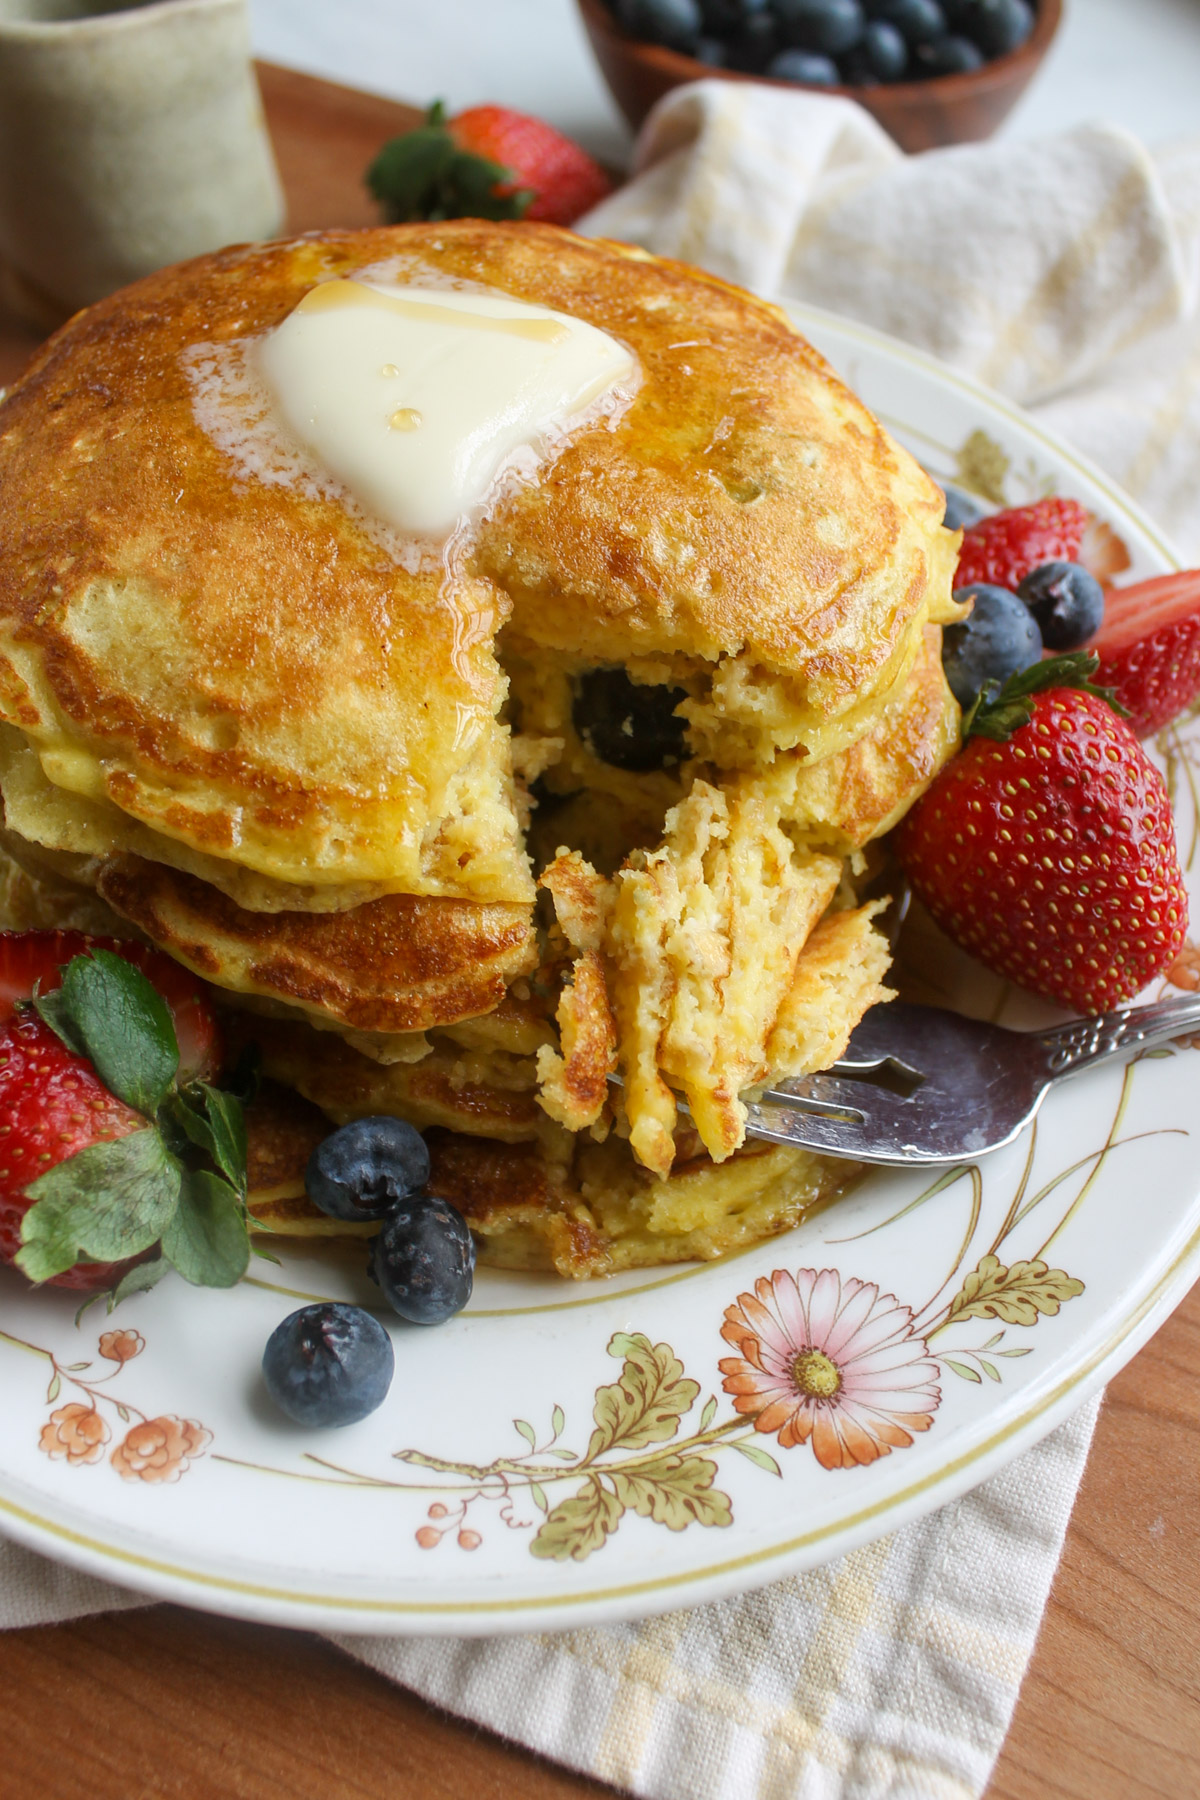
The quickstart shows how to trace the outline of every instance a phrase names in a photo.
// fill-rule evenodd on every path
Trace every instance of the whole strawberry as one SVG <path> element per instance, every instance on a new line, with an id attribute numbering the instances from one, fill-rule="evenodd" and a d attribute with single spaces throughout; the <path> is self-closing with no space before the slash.
<path id="1" fill-rule="evenodd" d="M 162 952 L 139 943 L 70 930 L 35 930 L 22 932 L 0 931 L 0 1024 L 13 1017 L 20 1003 L 36 995 L 44 996 L 60 988 L 64 969 L 78 956 L 100 949 L 116 953 L 144 974 L 169 1007 L 181 1059 L 177 1078 L 181 1085 L 200 1079 L 210 1080 L 221 1063 L 221 1043 L 215 1015 L 196 977 Z"/>
<path id="2" fill-rule="evenodd" d="M 965 722 L 968 740 L 897 829 L 895 850 L 917 894 L 946 933 L 999 975 L 1084 1013 L 1104 1011 L 1129 1000 L 1173 962 L 1185 939 L 1188 911 L 1166 788 L 1132 731 L 1088 680 L 1096 659 L 1066 656 L 1017 674 L 995 700 L 985 699 Z"/>
<path id="3" fill-rule="evenodd" d="M 195 979 L 157 951 L 73 932 L 0 933 L 0 1260 L 14 1263 L 33 1282 L 123 1294 L 152 1286 L 170 1266 L 198 1285 L 227 1286 L 239 1279 L 248 1261 L 245 1130 L 238 1098 L 209 1084 L 218 1056 L 216 1022 Z"/>
<path id="4" fill-rule="evenodd" d="M 496 105 L 477 106 L 446 120 L 443 104 L 436 102 L 422 126 L 385 144 L 367 170 L 366 182 L 391 223 L 469 217 L 497 220 L 525 218 L 568 226 L 613 191 L 609 177 L 577 144 L 536 118 Z"/>
<path id="5" fill-rule="evenodd" d="M 1098 681 L 1113 689 L 1130 716 L 1130 725 L 1138 737 L 1151 737 L 1200 698 L 1200 569 L 1167 575 L 1108 592 L 1104 624 L 1089 647 L 1099 658 Z"/>
<path id="6" fill-rule="evenodd" d="M 20 1253 L 22 1224 L 33 1203 L 25 1191 L 36 1178 L 93 1145 L 112 1142 L 144 1129 L 149 1121 L 108 1091 L 87 1058 L 70 1052 L 52 1030 L 30 1009 L 0 1026 L 0 1250 L 0 1260 L 12 1264 Z M 52 1285 L 87 1291 L 114 1287 L 133 1263 L 82 1262 L 49 1278 Z"/>
<path id="7" fill-rule="evenodd" d="M 954 585 L 956 589 L 975 583 L 985 583 L 1015 590 L 1021 580 L 1035 568 L 1052 561 L 1078 561 L 1091 516 L 1079 502 L 1061 497 L 1050 497 L 1027 506 L 997 512 L 980 519 L 965 530 Z"/>

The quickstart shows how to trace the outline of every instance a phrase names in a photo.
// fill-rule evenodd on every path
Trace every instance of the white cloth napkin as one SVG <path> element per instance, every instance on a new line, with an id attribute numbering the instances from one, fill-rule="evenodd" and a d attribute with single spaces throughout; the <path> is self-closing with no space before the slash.
<path id="1" fill-rule="evenodd" d="M 1200 140 L 1152 157 L 1127 134 L 1097 125 L 1036 145 L 990 144 L 904 159 L 867 116 L 847 100 L 706 82 L 668 96 L 648 121 L 637 148 L 635 180 L 589 218 L 586 228 L 693 261 L 765 293 L 795 295 L 906 338 L 998 387 L 1076 442 L 1138 496 L 1187 554 L 1200 560 Z M 486 1640 L 338 1637 L 341 1647 L 436 1703 L 621 1788 L 667 1800 L 975 1800 L 987 1786 L 1036 1636 L 1095 1422 L 1096 1401 L 1007 1469 L 943 1511 L 813 1573 L 725 1602 L 618 1628 Z M 10 1546 L 0 1549 L 0 1626 L 49 1621 L 138 1600 Z"/>
<path id="2" fill-rule="evenodd" d="M 1083 126 L 1042 142 L 977 144 L 906 158 L 861 108 L 841 98 L 708 81 L 669 93 L 648 119 L 636 146 L 634 179 L 588 216 L 583 228 L 693 263 L 764 294 L 794 296 L 899 336 L 1002 391 L 1097 461 L 1138 499 L 1190 557 L 1200 557 L 1200 137 L 1151 153 L 1128 132 L 1106 125 Z"/>

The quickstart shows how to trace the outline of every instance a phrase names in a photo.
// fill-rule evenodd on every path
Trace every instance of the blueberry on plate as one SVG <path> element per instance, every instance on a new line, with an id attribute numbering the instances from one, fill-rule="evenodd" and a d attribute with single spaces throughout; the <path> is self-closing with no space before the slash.
<path id="1" fill-rule="evenodd" d="M 1105 603 L 1103 590 L 1097 579 L 1082 565 L 1069 561 L 1055 560 L 1039 566 L 1024 577 L 1017 589 L 1018 596 L 1026 604 L 1039 627 L 1046 648 L 1061 651 L 1078 649 L 1098 631 L 1103 620 Z"/>
<path id="2" fill-rule="evenodd" d="M 790 47 L 778 53 L 767 66 L 766 74 L 772 78 L 810 86 L 839 86 L 842 78 L 836 63 L 829 56 Z"/>
<path id="3" fill-rule="evenodd" d="M 887 22 L 899 30 L 908 45 L 913 46 L 933 41 L 947 32 L 946 16 L 938 0 L 867 0 L 866 10 L 871 18 Z"/>
<path id="4" fill-rule="evenodd" d="M 1008 54 L 1019 48 L 1030 37 L 1035 21 L 1033 9 L 1025 0 L 956 0 L 952 14 L 954 30 L 974 43 L 988 59 Z"/>
<path id="5" fill-rule="evenodd" d="M 371 1116 L 352 1121 L 323 1140 L 312 1153 L 306 1169 L 305 1183 L 308 1196 L 323 1213 L 338 1219 L 363 1222 L 383 1218 L 391 1208 L 425 1186 L 430 1174 L 430 1157 L 421 1134 L 408 1122 L 391 1116 Z"/>
<path id="6" fill-rule="evenodd" d="M 386 1219 L 379 1235 L 372 1240 L 369 1273 L 378 1283 L 388 1304 L 402 1317 L 415 1324 L 438 1325 L 462 1310 L 472 1295 L 475 1246 L 463 1215 L 450 1203 L 436 1196 L 420 1195 L 400 1205 Z"/>
<path id="7" fill-rule="evenodd" d="M 963 490 L 947 483 L 942 483 L 946 503 L 943 523 L 947 530 L 965 529 L 985 516 L 989 510 L 985 504 Z"/>
<path id="8" fill-rule="evenodd" d="M 616 0 L 616 12 L 620 23 L 636 38 L 686 53 L 690 52 L 703 32 L 703 19 L 697 0 Z"/>
<path id="9" fill-rule="evenodd" d="M 726 60 L 726 46 L 719 38 L 705 36 L 698 40 L 692 53 L 696 60 L 710 67 L 722 67 Z"/>
<path id="10" fill-rule="evenodd" d="M 866 21 L 861 0 L 775 0 L 774 9 L 786 44 L 791 47 L 835 57 L 853 48 L 863 37 Z"/>
<path id="11" fill-rule="evenodd" d="M 955 601 L 974 600 L 973 612 L 962 622 L 946 627 L 943 634 L 943 666 L 947 681 L 960 706 L 967 707 L 985 686 L 1002 685 L 1011 675 L 1040 661 L 1043 645 L 1038 625 L 1024 602 L 1009 590 L 988 584 L 971 584 L 954 592 Z"/>
<path id="12" fill-rule="evenodd" d="M 324 1302 L 303 1307 L 286 1317 L 269 1337 L 262 1360 L 263 1379 L 273 1400 L 293 1421 L 312 1428 L 350 1425 L 374 1412 L 386 1397 L 394 1374 L 394 1352 L 387 1331 L 369 1311 L 352 1305 Z"/>
<path id="13" fill-rule="evenodd" d="M 955 35 L 948 35 L 917 46 L 914 53 L 917 74 L 929 78 L 952 74 L 971 72 L 984 66 L 985 57 L 976 45 L 967 38 Z"/>
<path id="14" fill-rule="evenodd" d="M 675 708 L 688 696 L 683 688 L 634 684 L 623 668 L 604 668 L 585 671 L 577 680 L 572 716 L 575 729 L 587 748 L 599 761 L 634 772 L 649 772 L 679 763 L 686 756 L 685 723 L 675 716 Z M 830 63 L 835 82 L 837 69 Z"/>

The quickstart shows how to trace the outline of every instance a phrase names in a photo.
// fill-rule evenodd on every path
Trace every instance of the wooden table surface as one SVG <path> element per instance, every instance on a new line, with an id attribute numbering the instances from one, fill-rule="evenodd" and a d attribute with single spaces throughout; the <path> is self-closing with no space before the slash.
<path id="1" fill-rule="evenodd" d="M 236 1623 L 169 1607 L 0 1635 L 0 1690 L 5 1696 L 0 1792 L 10 1800 L 415 1800 L 563 1800 L 607 1791 L 440 1713 L 308 1635 Z M 1041 1636 L 987 1800 L 1195 1800 L 1200 1793 L 1200 1292 L 1199 1287 L 1109 1388 Z M 267 66 L 261 80 L 295 229 L 376 222 L 360 173 L 379 144 L 416 118 L 407 108 Z M 38 340 L 37 334 L 0 312 L 0 382 L 13 378 Z"/>

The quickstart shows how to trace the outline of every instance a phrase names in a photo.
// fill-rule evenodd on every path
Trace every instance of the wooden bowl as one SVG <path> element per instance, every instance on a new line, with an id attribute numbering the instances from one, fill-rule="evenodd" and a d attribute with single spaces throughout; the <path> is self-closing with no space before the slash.
<path id="1" fill-rule="evenodd" d="M 1035 27 L 1024 46 L 975 70 L 926 80 L 865 87 L 804 88 L 794 83 L 709 66 L 673 50 L 632 39 L 622 31 L 604 0 L 577 0 L 599 66 L 618 105 L 635 131 L 654 104 L 673 87 L 703 79 L 758 83 L 795 92 L 832 93 L 853 99 L 869 112 L 905 151 L 912 152 L 988 137 L 1011 110 L 1036 71 L 1061 21 L 1062 0 L 1038 0 Z"/>

